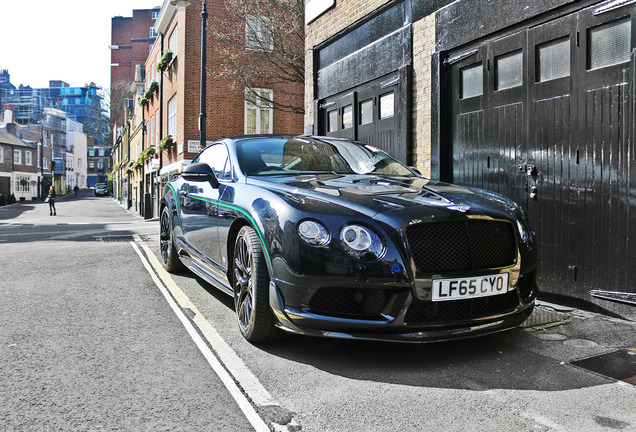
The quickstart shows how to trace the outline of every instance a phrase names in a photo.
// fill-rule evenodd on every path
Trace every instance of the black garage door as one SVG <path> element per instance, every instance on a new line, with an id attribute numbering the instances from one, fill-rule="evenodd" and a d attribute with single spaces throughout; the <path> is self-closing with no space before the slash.
<path id="1" fill-rule="evenodd" d="M 594 7 L 463 50 L 450 53 L 446 62 L 452 85 L 451 132 L 454 182 L 497 191 L 512 198 L 523 206 L 539 234 L 541 262 L 540 288 L 545 292 L 592 300 L 590 289 L 635 293 L 636 267 L 631 262 L 636 255 L 636 171 L 633 133 L 634 29 L 634 5 L 607 11 Z"/>

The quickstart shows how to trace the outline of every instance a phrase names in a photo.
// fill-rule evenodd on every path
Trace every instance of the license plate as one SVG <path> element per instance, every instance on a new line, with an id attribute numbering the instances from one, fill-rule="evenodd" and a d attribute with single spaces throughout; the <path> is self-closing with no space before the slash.
<path id="1" fill-rule="evenodd" d="M 449 279 L 437 279 L 432 281 L 432 301 L 443 301 L 490 296 L 507 293 L 508 289 L 508 272 L 494 275 L 474 277 Z"/>

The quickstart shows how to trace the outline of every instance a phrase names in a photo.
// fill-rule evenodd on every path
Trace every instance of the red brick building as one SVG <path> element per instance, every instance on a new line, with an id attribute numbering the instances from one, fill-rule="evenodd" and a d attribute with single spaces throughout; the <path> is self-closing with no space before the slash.
<path id="1" fill-rule="evenodd" d="M 199 127 L 201 62 L 201 0 L 191 0 L 192 5 L 180 11 L 168 0 L 164 0 L 162 7 L 158 10 L 154 28 L 157 36 L 148 55 L 148 46 L 142 63 L 145 69 L 145 90 L 129 94 L 135 107 L 140 103 L 144 108 L 141 121 L 146 124 L 143 133 L 144 151 L 153 154 L 136 167 L 135 179 L 141 178 L 143 195 L 152 202 L 144 205 L 145 216 L 149 216 L 150 208 L 155 213 L 165 183 L 197 154 L 201 148 Z M 250 97 L 241 89 L 231 88 L 229 82 L 217 76 L 216 72 L 225 59 L 219 54 L 218 43 L 208 30 L 206 45 L 206 139 L 208 143 L 223 137 L 259 133 L 303 133 L 303 115 L 276 110 L 262 99 Z M 274 84 L 266 80 L 250 83 L 259 93 L 271 99 L 284 101 L 294 95 L 302 94 L 304 84 Z M 211 29 L 235 20 L 236 28 L 245 28 L 245 23 L 237 22 L 227 11 L 224 0 L 207 0 L 207 28 Z M 264 53 L 252 49 L 254 61 L 263 61 Z M 114 164 L 119 170 L 128 169 L 115 159 Z M 245 45 L 230 47 L 236 50 L 251 49 Z M 117 70 L 113 75 L 112 82 L 121 71 Z M 302 107 L 302 95 L 297 103 Z M 116 173 L 127 176 L 131 174 Z"/>
<path id="2" fill-rule="evenodd" d="M 146 64 L 146 79 L 147 87 L 154 79 L 158 82 L 159 90 L 148 104 L 146 112 L 150 144 L 158 145 L 167 135 L 171 135 L 173 144 L 162 151 L 162 176 L 179 168 L 180 164 L 193 158 L 199 150 L 200 79 L 201 49 L 201 0 L 193 0 L 191 6 L 180 11 L 165 0 L 155 26 L 158 34 L 157 42 L 153 48 Z M 225 80 L 216 76 L 214 72 L 224 60 L 208 31 L 207 46 L 206 107 L 206 140 L 211 141 L 227 136 L 257 133 L 303 133 L 303 115 L 280 111 L 261 103 L 250 103 L 242 92 L 230 91 L 230 84 Z M 233 17 L 228 13 L 223 0 L 207 0 L 208 17 L 207 28 L 232 21 Z M 287 85 L 273 84 L 265 80 L 250 84 L 274 99 L 283 99 L 290 93 L 298 94 L 302 92 L 302 84 L 292 93 Z M 170 59 L 165 61 L 161 71 L 157 71 L 157 66 L 168 49 Z M 254 61 L 263 61 L 262 53 L 254 51 Z M 231 48 L 245 50 L 246 45 Z"/>
<path id="3" fill-rule="evenodd" d="M 135 77 L 135 65 L 144 64 L 148 56 L 149 50 L 156 38 L 154 27 L 155 20 L 159 13 L 159 7 L 152 9 L 145 9 L 133 10 L 132 17 L 117 16 L 112 18 L 111 29 L 111 63 L 111 89 L 121 82 L 130 87 Z M 115 119 L 110 120 L 119 124 L 123 123 L 123 112 Z"/>

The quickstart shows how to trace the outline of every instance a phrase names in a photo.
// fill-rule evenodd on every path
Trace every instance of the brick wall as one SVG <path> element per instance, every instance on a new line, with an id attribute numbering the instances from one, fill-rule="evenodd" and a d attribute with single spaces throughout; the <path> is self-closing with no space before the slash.
<path id="1" fill-rule="evenodd" d="M 433 14 L 412 24 L 413 38 L 413 155 L 413 163 L 426 177 L 430 177 L 431 173 L 431 116 L 432 108 L 431 93 L 432 89 L 431 76 L 431 57 L 435 51 L 435 15 Z"/>
<path id="2" fill-rule="evenodd" d="M 305 101 L 304 105 L 305 111 L 304 124 L 309 125 L 313 124 L 313 103 L 314 97 L 313 88 L 313 48 L 364 17 L 390 1 L 388 0 L 350 0 L 344 1 L 338 0 L 335 7 L 321 16 L 306 27 L 305 44 Z M 304 0 L 307 4 L 309 0 Z"/>

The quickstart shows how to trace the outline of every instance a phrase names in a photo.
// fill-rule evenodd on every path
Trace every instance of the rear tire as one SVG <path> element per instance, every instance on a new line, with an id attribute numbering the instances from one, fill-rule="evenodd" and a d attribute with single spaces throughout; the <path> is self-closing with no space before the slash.
<path id="1" fill-rule="evenodd" d="M 246 340 L 252 343 L 267 341 L 278 337 L 279 332 L 275 325 L 275 320 L 269 304 L 269 276 L 266 265 L 265 257 L 257 234 L 254 229 L 248 226 L 243 226 L 239 232 L 235 244 L 233 256 L 233 281 L 235 308 L 239 329 Z"/>
<path id="2" fill-rule="evenodd" d="M 164 207 L 161 213 L 160 226 L 160 259 L 164 269 L 171 273 L 185 268 L 183 264 L 178 257 L 176 249 L 174 245 L 173 233 L 170 210 L 166 207 Z"/>

